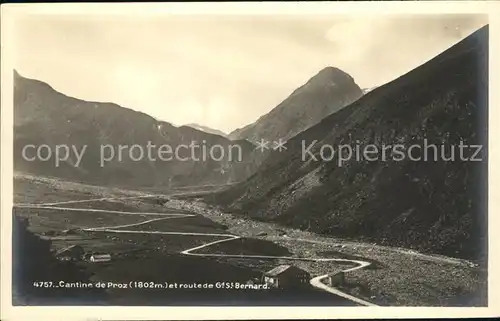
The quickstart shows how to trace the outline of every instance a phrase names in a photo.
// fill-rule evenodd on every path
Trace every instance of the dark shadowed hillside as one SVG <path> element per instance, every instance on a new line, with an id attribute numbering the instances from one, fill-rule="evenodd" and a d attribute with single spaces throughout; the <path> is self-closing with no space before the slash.
<path id="1" fill-rule="evenodd" d="M 219 184 L 241 180 L 249 174 L 253 165 L 244 163 L 254 146 L 249 141 L 231 141 L 221 136 L 207 133 L 186 126 L 176 127 L 166 122 L 159 121 L 145 114 L 110 103 L 89 102 L 69 97 L 56 91 L 44 82 L 25 78 L 15 73 L 14 109 L 15 151 L 15 169 L 20 171 L 79 180 L 99 184 L 118 184 L 135 186 Z M 56 145 L 65 145 L 80 151 L 87 146 L 80 164 L 74 153 L 56 167 L 53 158 L 47 161 L 26 161 L 22 155 L 23 148 L 31 144 L 37 146 L 47 144 L 54 153 Z M 225 156 L 221 158 L 220 149 L 215 149 L 214 157 L 201 158 L 201 147 L 197 148 L 195 158 L 187 148 L 179 149 L 179 158 L 175 157 L 175 148 L 181 145 L 189 145 L 193 142 L 200 146 L 204 144 L 208 149 L 216 145 L 222 146 Z M 159 158 L 158 152 L 161 145 L 168 145 L 174 150 L 169 154 L 163 154 L 163 160 Z M 144 153 L 141 159 L 139 149 L 136 149 L 130 158 L 130 147 L 135 144 L 140 145 Z M 119 157 L 118 145 L 129 146 L 122 151 L 123 158 Z M 101 167 L 101 155 L 111 159 Z M 148 142 L 152 144 L 151 151 L 152 158 L 148 156 Z M 28 157 L 34 157 L 35 153 L 34 149 L 29 149 Z M 113 146 L 101 150 L 101 146 L 108 145 Z M 230 147 L 233 154 L 230 158 Z M 221 172 L 221 167 L 226 169 Z"/>
<path id="2" fill-rule="evenodd" d="M 249 216 L 336 236 L 374 241 L 378 243 L 474 259 L 486 259 L 487 225 L 487 171 L 486 151 L 484 147 L 476 157 L 484 161 L 461 161 L 458 148 L 461 141 L 466 145 L 487 145 L 488 73 L 488 27 L 486 26 L 430 61 L 390 83 L 373 90 L 349 106 L 329 116 L 315 126 L 299 134 L 287 143 L 288 150 L 266 159 L 257 172 L 246 181 L 216 196 L 216 201 Z M 331 162 L 320 158 L 321 148 L 325 143 L 337 149 L 338 145 L 346 144 L 352 147 L 374 144 L 380 153 L 368 155 L 372 160 L 351 158 L 339 167 L 336 156 Z M 438 149 L 428 148 L 427 160 L 410 160 L 408 156 L 403 159 L 386 157 L 387 161 L 382 161 L 382 147 L 402 144 L 406 150 L 414 144 L 423 147 L 426 139 L 427 145 L 436 144 Z M 441 145 L 445 145 L 445 156 L 450 158 L 452 145 L 456 147 L 455 160 L 446 161 L 440 156 L 434 160 L 436 150 L 441 156 Z M 302 160 L 303 142 L 306 148 L 312 144 L 311 153 L 317 157 L 317 162 L 308 154 Z M 470 158 L 475 151 L 466 149 L 463 157 Z M 422 155 L 416 149 L 411 153 L 414 159 Z M 330 154 L 323 149 L 324 157 Z"/>
<path id="3" fill-rule="evenodd" d="M 55 303 L 73 305 L 100 304 L 106 297 L 103 289 L 89 288 L 84 289 L 78 288 L 55 288 L 61 280 L 68 283 L 75 282 L 85 283 L 90 281 L 91 274 L 82 270 L 73 262 L 68 261 L 64 262 L 57 260 L 50 251 L 51 246 L 51 242 L 47 240 L 43 240 L 28 230 L 28 221 L 17 216 L 13 216 L 12 235 L 13 233 L 13 255 L 12 262 L 13 266 L 12 273 L 13 305 L 50 305 Z M 38 286 L 34 285 L 34 281 L 38 284 L 42 282 L 51 283 L 55 284 L 53 288 Z"/>
<path id="4" fill-rule="evenodd" d="M 287 98 L 267 114 L 259 118 L 256 122 L 241 129 L 238 129 L 229 134 L 229 138 L 234 139 L 247 139 L 254 142 L 261 139 L 276 140 L 280 138 L 287 140 L 302 131 L 317 123 L 325 117 L 351 103 L 362 96 L 362 92 L 351 76 L 344 72 L 334 67 L 327 67 L 314 76 L 305 84 L 297 89 Z"/>

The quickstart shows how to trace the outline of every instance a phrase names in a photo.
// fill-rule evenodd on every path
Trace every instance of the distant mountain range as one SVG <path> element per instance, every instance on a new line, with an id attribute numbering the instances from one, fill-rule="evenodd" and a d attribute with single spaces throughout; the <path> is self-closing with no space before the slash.
<path id="1" fill-rule="evenodd" d="M 233 158 L 229 159 L 229 146 L 240 145 L 243 160 L 249 159 L 249 155 L 254 151 L 254 146 L 248 141 L 231 141 L 224 137 L 207 133 L 187 126 L 176 127 L 166 122 L 158 121 L 148 115 L 110 103 L 84 101 L 70 97 L 58 92 L 46 83 L 36 80 L 25 78 L 15 72 L 14 77 L 14 144 L 15 170 L 37 174 L 60 177 L 99 184 L 116 184 L 134 186 L 194 185 L 230 183 L 241 180 L 251 174 L 253 165 L 238 161 L 238 150 L 234 150 Z M 44 144 L 49 145 L 54 154 L 57 145 L 65 145 L 80 151 L 86 144 L 87 148 L 80 162 L 73 153 L 57 167 L 53 158 L 47 161 L 26 161 L 22 155 L 23 148 L 28 145 L 40 146 Z M 173 158 L 165 161 L 157 157 L 159 145 L 168 145 L 173 148 L 183 145 L 188 145 L 194 142 L 210 147 L 216 145 L 222 146 L 226 154 L 221 160 L 218 153 L 215 160 L 210 157 L 205 161 L 194 161 L 188 148 L 179 149 L 179 158 L 173 156 L 173 152 L 168 155 L 164 154 L 163 159 Z M 139 145 L 146 154 L 148 142 L 157 147 L 151 148 L 153 162 L 145 154 L 138 162 L 130 157 L 130 149 L 125 149 L 121 161 L 118 156 L 118 145 L 126 146 Z M 113 148 L 115 157 L 101 167 L 101 147 L 108 144 L 114 147 L 103 150 L 108 158 Z M 35 150 L 29 149 L 29 157 L 34 158 Z M 140 152 L 137 147 L 133 158 L 137 159 Z M 201 146 L 194 158 L 200 158 Z"/>
<path id="2" fill-rule="evenodd" d="M 243 128 L 235 130 L 227 136 L 231 139 L 246 139 L 253 142 L 259 141 L 260 139 L 275 140 L 281 139 L 286 140 L 292 137 L 311 126 L 316 124 L 325 117 L 337 111 L 361 97 L 363 93 L 352 77 L 338 68 L 328 67 L 320 71 L 313 77 L 303 85 L 294 91 L 282 102 L 268 113 L 259 118 L 256 122 L 250 124 Z"/>
<path id="3" fill-rule="evenodd" d="M 177 127 L 167 122 L 159 121 L 145 114 L 111 103 L 91 102 L 70 97 L 58 92 L 44 82 L 23 77 L 15 71 L 14 80 L 15 169 L 32 173 L 81 180 L 99 184 L 116 184 L 136 186 L 190 185 L 235 183 L 249 177 L 270 152 L 256 151 L 250 140 L 261 136 L 269 138 L 282 137 L 288 138 L 318 121 L 324 116 L 340 108 L 362 95 L 361 91 L 350 76 L 336 68 L 328 67 L 321 71 L 293 93 L 281 104 L 254 124 L 247 126 L 246 134 L 237 135 L 233 133 L 230 140 L 224 132 L 194 123 Z M 242 159 L 237 161 L 220 161 L 208 160 L 203 162 L 179 161 L 150 161 L 145 158 L 137 162 L 127 157 L 119 161 L 115 159 L 101 166 L 101 146 L 110 145 L 117 149 L 119 145 L 140 145 L 145 149 L 149 140 L 156 146 L 167 144 L 174 147 L 193 142 L 206 142 L 206 146 L 221 145 L 227 149 L 231 146 L 242 145 Z M 30 144 L 38 146 L 46 144 L 54 150 L 57 145 L 75 146 L 78 150 L 87 146 L 81 162 L 75 155 L 71 155 L 56 167 L 53 161 L 27 161 L 22 157 L 23 147 Z"/>
<path id="4" fill-rule="evenodd" d="M 455 160 L 444 161 L 442 156 L 434 161 L 435 152 L 431 148 L 426 160 L 397 159 L 380 160 L 383 146 L 403 145 L 407 149 L 413 145 L 423 146 L 425 139 L 429 145 L 445 146 L 445 157 L 450 157 L 452 148 L 463 142 L 467 145 L 487 145 L 488 85 L 488 27 L 486 26 L 425 64 L 383 86 L 378 87 L 350 105 L 328 116 L 317 124 L 288 140 L 287 150 L 267 158 L 249 179 L 206 199 L 225 206 L 231 211 L 262 220 L 272 221 L 333 236 L 352 238 L 472 259 L 485 260 L 487 247 L 487 173 L 486 150 L 482 149 L 476 157 L 484 161 L 461 161 L 456 150 Z M 298 110 L 297 117 L 303 117 L 305 102 L 295 109 L 282 107 L 263 117 L 253 125 L 241 131 L 236 137 L 254 139 L 261 135 L 268 137 L 291 137 L 301 126 L 288 131 L 289 125 L 272 129 L 275 121 L 292 110 Z M 345 145 L 363 147 L 374 144 L 378 150 L 377 160 L 353 157 L 339 165 L 338 155 L 328 162 L 331 149 L 322 147 Z M 322 79 L 341 79 L 351 89 L 334 109 L 340 109 L 343 103 L 357 98 L 361 94 L 349 78 L 333 68 L 319 74 Z M 317 87 L 314 80 L 312 97 L 320 97 L 318 103 L 327 107 L 331 106 L 324 97 L 335 97 L 330 92 L 335 86 Z M 307 84 L 284 101 L 282 106 L 288 106 L 297 96 L 310 88 Z M 476 152 L 476 148 L 467 152 L 469 158 Z M 315 118 L 302 125 L 314 123 Z"/>
<path id="5" fill-rule="evenodd" d="M 219 130 L 215 129 L 205 126 L 194 123 L 184 125 L 210 134 L 218 135 L 223 137 L 227 137 L 227 134 Z"/>

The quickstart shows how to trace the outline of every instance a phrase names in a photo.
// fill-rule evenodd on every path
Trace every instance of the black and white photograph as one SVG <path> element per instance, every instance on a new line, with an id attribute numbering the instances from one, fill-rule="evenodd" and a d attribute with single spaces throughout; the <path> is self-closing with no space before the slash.
<path id="1" fill-rule="evenodd" d="M 167 10 L 149 14 L 78 10 L 68 13 L 20 10 L 9 22 L 9 42 L 2 40 L 2 50 L 9 50 L 9 68 L 2 62 L 2 94 L 9 91 L 12 107 L 2 103 L 2 230 L 9 228 L 9 265 L 11 307 L 279 307 L 285 310 L 290 307 L 402 307 L 487 308 L 493 304 L 489 284 L 489 260 L 493 254 L 489 241 L 489 142 L 493 139 L 490 96 L 490 17 L 487 12 L 379 13 L 358 14 L 332 10 L 289 14 L 262 13 L 172 13 Z"/>

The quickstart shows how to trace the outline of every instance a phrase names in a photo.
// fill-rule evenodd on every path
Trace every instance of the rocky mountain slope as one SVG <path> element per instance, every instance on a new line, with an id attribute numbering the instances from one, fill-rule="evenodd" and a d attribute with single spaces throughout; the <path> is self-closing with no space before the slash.
<path id="1" fill-rule="evenodd" d="M 485 260 L 487 248 L 487 164 L 486 160 L 488 93 L 488 27 L 486 26 L 428 62 L 395 80 L 370 92 L 349 106 L 327 117 L 323 121 L 287 141 L 287 150 L 269 157 L 249 179 L 223 192 L 207 198 L 225 206 L 233 211 L 262 220 L 272 221 L 330 235 L 371 241 L 386 245 L 399 246 L 464 258 Z M 340 164 L 338 154 L 331 159 L 331 146 L 338 152 L 338 145 L 350 145 L 354 156 Z M 468 148 L 460 155 L 459 144 L 467 145 L 485 145 L 472 161 L 460 159 L 473 157 L 477 148 Z M 356 146 L 360 146 L 361 153 L 372 143 L 378 151 L 356 157 Z M 425 142 L 437 145 L 427 149 L 427 161 L 424 157 Z M 451 157 L 451 148 L 455 148 L 454 160 L 443 160 Z M 391 146 L 384 157 L 381 149 L 385 146 Z M 421 148 L 409 149 L 413 144 Z M 441 145 L 446 153 L 441 156 Z M 402 147 L 391 149 L 399 143 Z"/>
<path id="2" fill-rule="evenodd" d="M 143 186 L 223 184 L 240 180 L 251 172 L 250 167 L 255 166 L 244 162 L 255 147 L 248 141 L 231 141 L 221 136 L 206 133 L 187 126 L 176 127 L 166 122 L 159 121 L 145 114 L 110 103 L 90 102 L 69 97 L 56 91 L 46 83 L 36 80 L 25 78 L 15 72 L 14 79 L 14 146 L 15 170 L 37 174 L 74 179 L 92 183 Z M 44 161 L 40 160 L 28 161 L 22 156 L 23 148 L 28 145 L 40 146 L 44 144 L 49 146 L 53 157 Z M 70 147 L 70 156 L 56 165 L 54 157 L 58 145 Z M 25 152 L 30 159 L 36 156 L 36 150 L 32 147 Z M 179 146 L 193 143 L 201 147 L 193 149 Z M 168 145 L 172 150 L 165 146 L 161 159 L 159 155 L 160 145 Z M 80 152 L 87 146 L 80 161 L 74 151 Z M 67 152 L 60 147 L 60 157 L 65 158 Z M 46 147 L 41 154 L 44 159 L 49 155 Z M 101 157 L 111 159 L 102 166 Z M 126 146 L 121 153 L 120 159 L 119 145 Z M 214 158 L 209 154 L 213 147 Z M 132 145 L 140 145 L 132 150 Z M 202 145 L 207 148 L 202 153 Z"/>
<path id="3" fill-rule="evenodd" d="M 328 115 L 337 111 L 362 96 L 362 92 L 351 76 L 337 68 L 331 67 L 327 67 L 322 70 L 302 86 L 297 89 L 287 98 L 267 114 L 259 118 L 256 122 L 245 127 L 232 132 L 227 136 L 232 139 L 246 139 L 253 142 L 259 141 L 260 139 L 277 140 L 280 138 L 286 140 L 294 136 L 305 129 L 315 124 Z"/>

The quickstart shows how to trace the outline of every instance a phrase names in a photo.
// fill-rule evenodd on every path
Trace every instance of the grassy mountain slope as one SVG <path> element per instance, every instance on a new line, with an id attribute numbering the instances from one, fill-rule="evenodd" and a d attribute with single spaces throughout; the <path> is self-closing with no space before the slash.
<path id="1" fill-rule="evenodd" d="M 349 106 L 327 117 L 323 121 L 288 141 L 287 150 L 269 157 L 249 179 L 215 196 L 215 201 L 233 210 L 258 219 L 273 221 L 326 234 L 373 241 L 383 244 L 413 248 L 418 250 L 474 259 L 485 259 L 487 247 L 487 163 L 486 159 L 488 92 L 488 27 L 486 26 L 428 62 L 386 85 L 376 88 Z M 378 161 L 358 160 L 354 157 L 339 166 L 336 156 L 333 161 L 302 159 L 303 143 L 307 147 L 316 140 L 311 152 L 319 158 L 321 146 L 328 144 L 336 148 L 340 145 L 361 146 L 361 151 L 366 145 L 374 144 L 380 152 L 383 146 L 402 144 L 406 149 L 413 144 L 423 146 L 425 139 L 428 144 L 444 145 L 447 158 L 452 145 L 485 145 L 480 154 L 481 162 L 460 161 L 458 149 L 454 161 L 434 160 L 433 148 L 429 150 L 427 161 L 395 160 L 389 157 L 383 162 L 379 151 Z M 474 150 L 466 150 L 465 156 L 470 157 Z M 418 150 L 411 155 L 418 158 Z"/>

